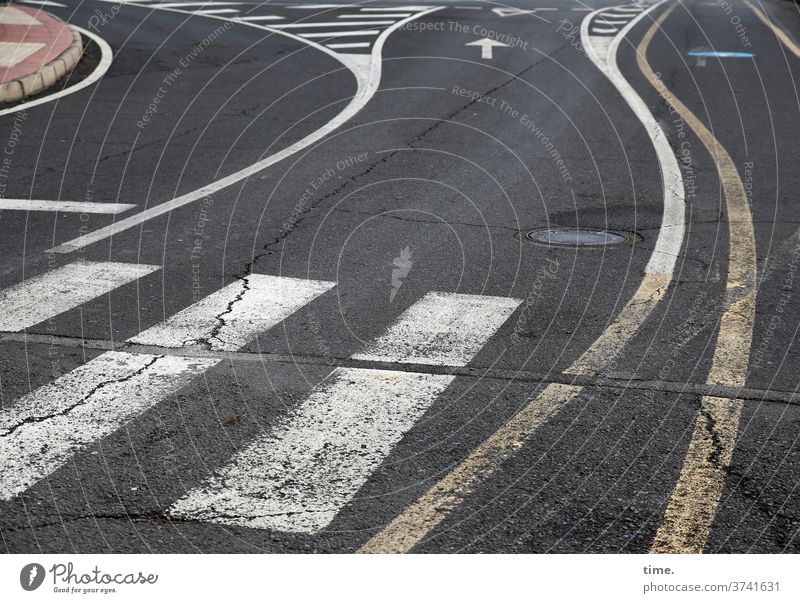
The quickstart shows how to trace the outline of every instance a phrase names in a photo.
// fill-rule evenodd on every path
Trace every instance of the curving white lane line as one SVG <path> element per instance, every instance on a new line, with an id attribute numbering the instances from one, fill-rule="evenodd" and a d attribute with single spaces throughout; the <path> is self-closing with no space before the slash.
<path id="1" fill-rule="evenodd" d="M 564 373 L 594 375 L 618 356 L 663 298 L 671 281 L 676 259 L 681 249 L 684 229 L 684 192 L 677 161 L 672 154 L 663 132 L 642 100 L 622 76 L 617 65 L 616 55 L 620 42 L 634 26 L 658 7 L 659 2 L 637 16 L 613 38 L 589 35 L 588 24 L 602 9 L 586 16 L 581 24 L 582 44 L 593 63 L 611 80 L 642 122 L 655 147 L 662 173 L 664 188 L 664 209 L 661 231 L 639 287 L 620 312 L 594 342 Z M 358 550 L 362 553 L 405 553 L 421 542 L 455 509 L 508 459 L 566 406 L 580 395 L 583 386 L 553 383 L 547 386 L 515 415 L 471 452 L 466 458 Z"/>
<path id="2" fill-rule="evenodd" d="M 382 32 L 369 55 L 347 54 L 336 53 L 319 44 L 284 31 L 253 23 L 236 21 L 242 25 L 258 28 L 291 38 L 322 51 L 338 60 L 352 72 L 357 82 L 357 92 L 342 112 L 320 128 L 284 149 L 253 164 L 205 186 L 150 208 L 107 226 L 49 249 L 44 253 L 70 253 L 107 238 L 219 191 L 240 181 L 292 155 L 318 141 L 351 119 L 371 100 L 379 86 L 381 77 L 381 54 L 384 43 L 390 34 L 407 23 L 437 10 L 442 7 L 431 7 L 416 13 L 396 23 Z M 207 18 L 228 19 L 211 15 L 202 15 Z M 163 9 L 175 12 L 187 12 L 171 9 Z M 147 6 L 156 10 L 159 6 Z"/>
<path id="3" fill-rule="evenodd" d="M 93 84 L 103 77 L 110 67 L 113 60 L 113 52 L 111 48 L 105 40 L 90 31 L 74 25 L 69 26 L 92 40 L 99 46 L 101 53 L 101 57 L 99 63 L 93 72 L 87 77 L 78 83 L 74 85 L 49 95 L 5 109 L 0 110 L 0 117 L 5 115 L 27 110 L 33 107 L 50 102 L 76 92 Z"/>
<path id="4" fill-rule="evenodd" d="M 677 160 L 665 134 L 644 101 L 623 76 L 618 66 L 617 55 L 619 45 L 629 32 L 643 17 L 666 1 L 662 0 L 631 21 L 613 38 L 601 36 L 591 36 L 588 30 L 589 22 L 597 15 L 610 9 L 605 8 L 593 12 L 581 22 L 581 37 L 583 46 L 592 62 L 605 74 L 618 90 L 646 130 L 655 150 L 661 171 L 664 194 L 662 220 L 659 233 L 654 250 L 645 269 L 646 274 L 671 275 L 682 246 L 685 228 L 685 200 L 683 182 Z"/>

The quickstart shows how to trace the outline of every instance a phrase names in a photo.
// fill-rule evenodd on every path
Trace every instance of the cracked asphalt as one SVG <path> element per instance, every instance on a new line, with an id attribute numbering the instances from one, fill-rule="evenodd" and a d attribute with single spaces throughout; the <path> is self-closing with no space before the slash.
<path id="1" fill-rule="evenodd" d="M 650 134 L 613 81 L 588 56 L 579 31 L 583 19 L 615 2 L 523 1 L 517 14 L 501 15 L 485 2 L 414 5 L 395 1 L 374 6 L 417 14 L 385 36 L 381 47 L 334 48 L 300 30 L 261 27 L 298 20 L 334 21 L 367 5 L 313 9 L 244 0 L 234 16 L 130 3 L 92 30 L 114 49 L 113 63 L 98 84 L 0 119 L 9 173 L 4 198 L 135 204 L 126 214 L 1 211 L 0 288 L 5 290 L 80 261 L 151 265 L 153 270 L 27 327 L 0 331 L 0 441 L 31 423 L 68 425 L 33 437 L 50 466 L 21 490 L 0 498 L 0 542 L 7 553 L 354 552 L 364 549 L 426 553 L 643 553 L 651 551 L 688 474 L 693 450 L 711 468 L 722 490 L 699 501 L 713 510 L 696 512 L 708 530 L 698 548 L 707 553 L 800 553 L 800 396 L 798 392 L 800 259 L 798 58 L 744 1 L 684 0 L 657 26 L 644 56 L 636 49 L 672 1 L 656 6 L 621 34 L 616 59 L 620 72 L 666 138 L 683 185 L 685 229 L 665 281 L 650 297 L 639 297 L 666 223 L 664 166 Z M 432 292 L 515 300 L 513 310 L 489 330 L 492 316 L 463 313 L 462 322 L 437 332 L 443 314 L 428 319 L 429 340 L 415 343 L 416 358 L 394 359 L 375 351 L 382 338 Z M 175 510 L 177 504 L 255 460 L 281 467 L 288 482 L 330 496 L 324 509 L 301 497 L 275 501 L 262 491 L 258 469 L 234 495 L 257 501 L 229 517 L 212 506 L 208 521 Z M 303 141 L 337 118 L 366 89 L 337 55 L 354 53 L 380 63 L 378 89 L 348 120 L 292 154 L 217 191 L 203 188 Z M 524 234 L 545 227 L 624 231 L 632 241 L 620 246 L 564 247 L 531 243 Z M 57 254 L 53 248 L 195 191 L 198 198 L 79 249 Z M 666 102 L 640 65 L 643 56 L 666 89 L 694 115 L 737 168 L 727 174 L 687 115 Z M 319 288 L 292 303 L 263 294 L 252 278 L 262 275 L 286 277 Z M 78 393 L 46 389 L 82 367 L 99 367 L 114 353 L 122 364 Z M 755 278 L 734 284 L 741 240 L 728 234 L 744 221 L 753 226 Z M 793 40 L 800 40 L 800 17 L 794 2 L 767 0 L 758 6 Z M 109 2 L 86 0 L 47 10 L 85 29 Z M 335 398 L 350 378 L 370 372 L 387 388 Z M 752 319 L 752 338 L 726 346 L 726 323 Z M 173 388 L 168 372 L 154 373 L 160 360 L 196 363 Z M 163 323 L 186 339 L 136 342 L 136 336 Z M 490 331 L 461 362 L 446 356 L 459 346 L 481 328 Z M 330 398 L 319 436 L 303 409 Z M 734 213 L 728 181 L 741 182 L 749 216 Z M 732 401 L 738 413 L 732 431 L 709 400 Z M 406 428 L 385 427 L 403 411 L 430 398 Z M 486 58 L 470 42 L 487 36 L 508 41 Z M 378 434 L 356 448 L 352 415 Z M 226 297 L 201 314 L 183 314 L 226 287 Z M 311 531 L 297 517 L 325 511 L 332 519 Z M 747 367 L 740 379 L 718 380 L 715 375 L 740 361 Z M 309 470 L 293 457 L 266 458 L 307 445 Z M 296 530 L 247 527 L 279 516 Z M 754 56 L 728 59 L 689 53 L 742 51 Z M 116 424 L 113 412 L 129 403 L 141 409 Z M 363 408 L 387 391 L 393 396 L 372 415 Z M 91 419 L 68 421 L 89 402 L 98 406 Z M 37 304 L 52 304 L 69 294 L 56 287 Z M 733 303 L 754 290 L 754 314 Z M 570 392 L 563 402 L 544 404 L 556 390 Z M 405 378 L 419 389 L 389 390 Z M 14 459 L 27 441 L 4 448 Z M 527 412 L 543 419 L 519 428 Z M 589 356 L 604 362 L 578 371 Z"/>

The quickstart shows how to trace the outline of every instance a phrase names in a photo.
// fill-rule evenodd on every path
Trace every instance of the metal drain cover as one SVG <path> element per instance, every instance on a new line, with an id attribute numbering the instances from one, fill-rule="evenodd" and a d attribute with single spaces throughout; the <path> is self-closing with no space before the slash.
<path id="1" fill-rule="evenodd" d="M 561 227 L 540 228 L 524 234 L 526 239 L 539 244 L 573 247 L 601 247 L 625 245 L 631 242 L 635 235 L 621 231 L 594 229 L 585 229 Z"/>

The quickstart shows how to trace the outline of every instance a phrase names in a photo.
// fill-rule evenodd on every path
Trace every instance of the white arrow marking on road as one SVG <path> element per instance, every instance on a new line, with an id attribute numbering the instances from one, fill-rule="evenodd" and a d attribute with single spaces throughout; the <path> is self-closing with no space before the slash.
<path id="1" fill-rule="evenodd" d="M 488 38 L 483 38 L 483 39 L 465 44 L 468 46 L 481 46 L 482 51 L 481 58 L 484 59 L 493 59 L 493 54 L 492 47 L 507 47 L 510 45 Z"/>

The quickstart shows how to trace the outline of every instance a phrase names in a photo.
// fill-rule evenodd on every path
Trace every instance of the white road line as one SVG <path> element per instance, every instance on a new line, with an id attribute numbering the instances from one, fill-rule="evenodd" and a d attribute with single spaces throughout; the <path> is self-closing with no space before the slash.
<path id="1" fill-rule="evenodd" d="M 401 5 L 403 6 L 385 7 L 367 7 L 361 8 L 361 12 L 389 12 L 396 11 L 399 9 L 406 11 L 419 11 L 430 10 L 433 6 L 409 6 Z"/>
<path id="2" fill-rule="evenodd" d="M 19 331 L 37 324 L 83 304 L 88 301 L 153 272 L 159 269 L 159 266 L 111 262 L 74 262 L 46 273 L 25 280 L 0 292 L 0 305 L 3 309 L 0 315 L 0 331 Z"/>
<path id="3" fill-rule="evenodd" d="M 581 23 L 581 42 L 589 57 L 615 85 L 641 121 L 655 146 L 664 184 L 664 208 L 661 230 L 641 284 L 620 313 L 601 335 L 570 367 L 567 372 L 581 374 L 595 374 L 615 358 L 633 337 L 665 294 L 670 282 L 683 239 L 683 213 L 676 213 L 684 210 L 683 184 L 675 155 L 661 132 L 647 107 L 621 75 L 617 66 L 618 44 L 638 22 L 661 3 L 633 19 L 613 40 L 589 35 L 588 25 L 595 13 L 586 16 Z M 550 384 L 498 430 L 491 435 L 409 507 L 360 548 L 362 553 L 406 553 L 420 542 L 509 458 L 580 393 L 583 388 L 570 385 Z M 662 256 L 661 251 L 671 252 L 673 257 Z"/>
<path id="4" fill-rule="evenodd" d="M 270 436 L 257 440 L 235 456 L 222 470 L 174 504 L 168 512 L 173 516 L 237 526 L 312 534 L 324 529 L 353 497 L 398 442 L 453 380 L 453 376 L 391 371 L 340 368 L 335 370 Z M 471 360 L 521 303 L 518 299 L 439 293 L 430 293 L 405 312 L 387 332 L 356 358 L 462 366 Z"/>
<path id="5" fill-rule="evenodd" d="M 344 37 L 367 36 L 376 36 L 380 34 L 380 30 L 362 30 L 358 31 L 344 31 L 304 33 L 297 34 L 301 37 L 306 38 L 331 38 Z"/>
<path id="6" fill-rule="evenodd" d="M 25 4 L 29 4 L 43 6 L 50 6 L 62 8 L 66 8 L 66 5 L 56 2 L 49 0 L 21 0 Z"/>
<path id="7" fill-rule="evenodd" d="M 59 468 L 75 454 L 113 432 L 188 383 L 191 378 L 217 364 L 219 359 L 107 352 L 14 403 L 11 407 L 0 411 L 0 456 L 3 460 L 3 470 L 0 474 L 0 499 L 9 499 Z M 287 317 L 319 295 L 333 287 L 335 283 L 251 274 L 247 281 L 234 283 L 128 341 L 150 345 L 183 346 L 206 341 L 216 350 L 235 350 Z"/>
<path id="8" fill-rule="evenodd" d="M 108 352 L 19 400 L 10 408 L 0 411 L 0 456 L 3 460 L 3 470 L 0 474 L 0 499 L 7 500 L 30 487 L 65 464 L 73 455 L 115 431 L 140 414 L 189 382 L 191 378 L 216 364 L 219 360 Z"/>
<path id="9" fill-rule="evenodd" d="M 353 5 L 345 4 L 310 4 L 306 5 L 290 5 L 287 7 L 300 10 L 313 10 L 335 8 L 349 8 Z"/>
<path id="10" fill-rule="evenodd" d="M 627 24 L 628 20 L 616 20 L 614 21 L 601 19 L 597 19 L 594 23 L 596 25 L 607 25 L 614 26 L 623 25 Z"/>
<path id="11" fill-rule="evenodd" d="M 412 13 L 380 13 L 378 14 L 345 14 L 337 16 L 340 19 L 350 18 L 365 19 L 395 18 L 402 18 L 406 17 L 411 16 Z"/>
<path id="12" fill-rule="evenodd" d="M 262 21 L 266 21 L 283 20 L 285 17 L 274 15 L 257 15 L 253 16 L 245 16 L 237 17 L 236 20 L 248 22 L 249 21 L 253 22 Z"/>
<path id="13" fill-rule="evenodd" d="M 608 34 L 618 32 L 619 30 L 615 28 L 603 28 L 592 26 L 591 31 L 591 33 Z"/>
<path id="14" fill-rule="evenodd" d="M 376 21 L 364 22 L 360 21 L 350 22 L 346 21 L 336 22 L 315 22 L 284 24 L 275 24 L 270 26 L 277 29 L 289 29 L 294 28 L 299 29 L 323 27 L 352 26 L 357 26 L 362 27 L 366 25 L 372 26 L 375 25 L 391 25 L 396 21 L 388 20 L 383 21 Z"/>
<path id="15" fill-rule="evenodd" d="M 222 2 L 210 1 L 208 2 L 174 2 L 150 5 L 154 8 L 182 8 L 205 7 L 232 5 L 241 5 L 247 3 L 239 2 Z M 211 14 L 212 11 L 203 11 L 204 13 Z M 133 0 L 138 2 L 140 0 Z"/>
<path id="16" fill-rule="evenodd" d="M 195 14 L 202 15 L 216 15 L 225 14 L 238 13 L 241 11 L 238 9 L 229 9 L 231 8 L 226 9 L 222 9 L 202 10 L 195 11 Z"/>
<path id="17" fill-rule="evenodd" d="M 370 46 L 370 42 L 357 42 L 353 43 L 336 43 L 326 44 L 327 47 L 333 49 L 343 49 L 362 48 L 366 48 Z"/>
<path id="18" fill-rule="evenodd" d="M 245 280 L 235 282 L 206 297 L 162 322 L 133 337 L 129 341 L 137 344 L 176 347 L 206 343 L 215 351 L 236 351 L 250 341 L 334 286 L 332 282 L 319 281 L 262 275 L 251 275 Z"/>
<path id="19" fill-rule="evenodd" d="M 262 24 L 239 22 L 244 25 L 274 32 L 307 44 L 325 53 L 339 61 L 353 73 L 357 83 L 357 89 L 352 99 L 342 111 L 327 123 L 289 146 L 264 158 L 257 162 L 186 194 L 161 203 L 95 231 L 68 241 L 47 250 L 46 253 L 72 253 L 89 245 L 106 239 L 140 224 L 215 193 L 249 177 L 316 143 L 358 114 L 374 95 L 380 84 L 382 69 L 381 55 L 384 41 L 395 31 L 407 23 L 439 10 L 442 7 L 432 7 L 402 20 L 383 30 L 377 39 L 369 55 L 338 53 L 320 44 L 287 31 L 282 31 Z M 212 19 L 227 20 L 221 17 L 207 16 Z M 20 110 L 22 105 L 8 110 Z M 103 40 L 102 45 L 108 46 Z"/>
<path id="20" fill-rule="evenodd" d="M 94 214 L 117 214 L 128 210 L 137 206 L 133 204 L 111 203 L 43 200 L 13 199 L 0 199 L 0 210 L 13 210 L 55 212 L 85 213 Z"/>
<path id="21" fill-rule="evenodd" d="M 612 39 L 591 40 L 588 26 L 595 14 L 588 15 L 581 24 L 581 39 L 588 56 L 594 63 L 610 80 L 624 98 L 646 130 L 655 150 L 661 171 L 664 205 L 661 223 L 654 250 L 644 271 L 649 274 L 672 275 L 677 258 L 680 254 L 684 236 L 686 211 L 682 176 L 675 155 L 663 130 L 647 105 L 622 74 L 617 63 L 617 57 L 619 45 L 631 29 L 660 2 L 646 12 L 641 13 L 633 19 Z M 613 33 L 613 29 L 601 33 Z"/>

